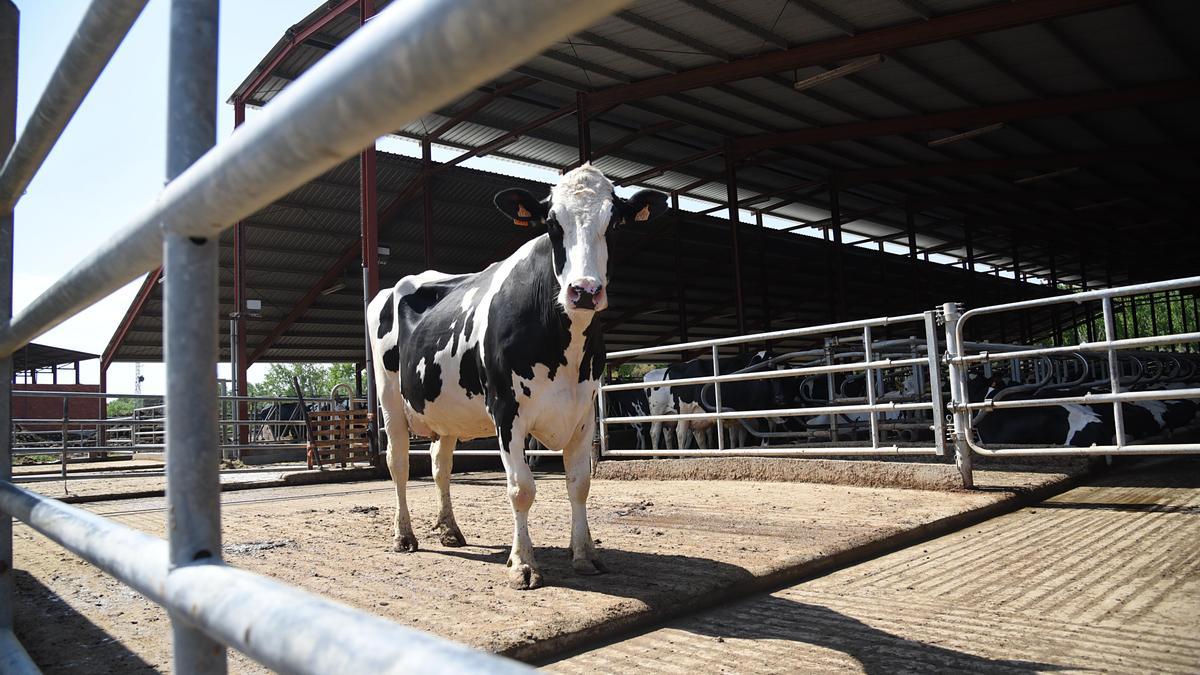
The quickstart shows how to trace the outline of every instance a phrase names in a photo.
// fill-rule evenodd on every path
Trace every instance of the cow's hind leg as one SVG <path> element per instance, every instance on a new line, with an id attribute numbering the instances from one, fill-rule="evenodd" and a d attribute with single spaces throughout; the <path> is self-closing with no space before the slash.
<path id="1" fill-rule="evenodd" d="M 439 513 L 432 531 L 439 533 L 441 543 L 445 546 L 456 547 L 465 545 L 465 539 L 457 524 L 453 513 L 449 488 L 453 462 L 453 453 L 457 443 L 457 437 L 440 437 L 431 444 L 430 453 L 434 479 L 438 489 L 439 503 Z"/>
<path id="2" fill-rule="evenodd" d="M 587 520 L 586 503 L 589 494 L 591 477 L 589 461 L 595 428 L 595 420 L 589 410 L 564 449 L 563 457 L 567 491 L 571 507 L 571 546 L 573 570 L 578 574 L 592 575 L 608 571 L 598 559 Z"/>
<path id="3" fill-rule="evenodd" d="M 534 561 L 533 548 L 528 528 L 528 514 L 536 495 L 536 487 L 532 473 L 525 460 L 524 453 L 527 431 L 524 423 L 518 418 L 513 418 L 510 429 L 504 429 L 498 423 L 498 435 L 501 445 L 501 457 L 506 473 L 507 487 L 513 511 L 514 523 L 513 543 L 508 562 L 510 587 L 520 590 L 538 588 L 542 583 L 542 576 Z"/>
<path id="4" fill-rule="evenodd" d="M 394 523 L 394 550 L 401 552 L 414 552 L 418 550 L 418 542 L 412 528 L 411 520 L 406 498 L 406 489 L 409 476 L 409 440 L 408 425 L 403 410 L 402 400 L 399 405 L 397 414 L 389 415 L 385 406 L 380 407 L 388 439 L 387 464 L 395 486 L 396 496 L 396 513 Z"/>

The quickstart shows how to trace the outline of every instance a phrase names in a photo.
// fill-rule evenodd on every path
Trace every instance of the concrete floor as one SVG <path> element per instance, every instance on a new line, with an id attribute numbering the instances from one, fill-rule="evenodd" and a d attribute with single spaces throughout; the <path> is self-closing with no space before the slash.
<path id="1" fill-rule="evenodd" d="M 436 491 L 429 480 L 412 481 L 408 496 L 422 550 L 414 555 L 391 552 L 392 486 L 384 481 L 246 490 L 223 494 L 225 558 L 231 564 L 267 575 L 391 619 L 482 648 L 528 659 L 540 658 L 720 600 L 745 594 L 882 544 L 895 546 L 904 537 L 1012 500 L 1016 492 L 1001 488 L 971 493 L 804 483 L 741 481 L 594 481 L 589 505 L 593 535 L 611 573 L 593 578 L 573 575 L 567 553 L 569 508 L 561 475 L 540 475 L 537 499 L 529 521 L 547 587 L 525 593 L 507 588 L 505 562 L 513 525 L 501 474 L 456 475 L 452 488 L 457 516 L 470 545 L 455 549 L 444 548 L 427 532 L 436 514 Z M 170 669 L 170 650 L 165 612 L 20 524 L 14 533 L 18 604 L 17 633 L 46 672 L 156 672 Z M 82 507 L 138 529 L 161 535 L 166 525 L 162 497 L 95 502 Z M 1029 488 L 1065 480 L 1058 472 L 995 476 L 991 484 Z M 241 657 L 230 656 L 233 672 L 259 672 L 258 667 Z"/>
<path id="2" fill-rule="evenodd" d="M 563 673 L 618 672 L 658 673 L 777 672 L 1070 672 L 1200 673 L 1200 459 L 1149 462 L 1135 469 L 1120 470 L 1033 507 L 804 583 L 667 624 L 663 627 L 553 663 L 548 669 Z"/>

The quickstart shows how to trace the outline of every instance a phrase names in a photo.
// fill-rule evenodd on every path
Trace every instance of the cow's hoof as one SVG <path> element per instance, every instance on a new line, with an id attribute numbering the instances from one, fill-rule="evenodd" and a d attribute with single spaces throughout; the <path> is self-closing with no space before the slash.
<path id="1" fill-rule="evenodd" d="M 465 538 L 457 528 L 440 528 L 440 541 L 443 546 L 450 547 L 461 547 L 466 545 Z"/>
<path id="2" fill-rule="evenodd" d="M 394 544 L 393 549 L 397 552 L 415 552 L 419 550 L 418 541 L 415 535 L 411 533 L 394 538 Z"/>
<path id="3" fill-rule="evenodd" d="M 535 568 L 526 564 L 512 565 L 509 571 L 509 586 L 514 589 L 519 590 L 531 590 L 540 587 L 543 581 L 540 572 Z"/>
<path id="4" fill-rule="evenodd" d="M 572 562 L 572 567 L 575 573 L 582 575 L 596 575 L 608 572 L 606 566 L 597 559 L 575 558 Z"/>

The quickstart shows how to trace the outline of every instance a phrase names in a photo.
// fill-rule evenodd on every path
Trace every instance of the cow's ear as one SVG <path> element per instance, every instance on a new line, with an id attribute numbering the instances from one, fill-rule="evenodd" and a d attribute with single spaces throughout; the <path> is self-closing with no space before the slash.
<path id="1" fill-rule="evenodd" d="M 500 192 L 495 195 L 494 202 L 498 209 L 513 220 L 514 224 L 524 227 L 529 226 L 531 222 L 540 222 L 545 219 L 547 212 L 547 205 L 533 197 L 529 192 L 518 188 L 512 188 Z"/>
<path id="2" fill-rule="evenodd" d="M 642 222 L 652 220 L 666 211 L 668 207 L 667 194 L 654 190 L 641 190 L 622 203 L 623 214 L 623 222 Z"/>

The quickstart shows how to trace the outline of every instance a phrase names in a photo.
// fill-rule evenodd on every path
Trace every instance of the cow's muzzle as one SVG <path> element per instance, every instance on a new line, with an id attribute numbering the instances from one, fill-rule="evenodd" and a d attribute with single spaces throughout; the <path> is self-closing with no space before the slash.
<path id="1" fill-rule="evenodd" d="M 604 288 L 597 286 L 593 290 L 581 285 L 576 284 L 572 284 L 568 287 L 567 294 L 567 300 L 570 307 L 574 309 L 596 310 L 603 307 L 604 295 Z"/>

